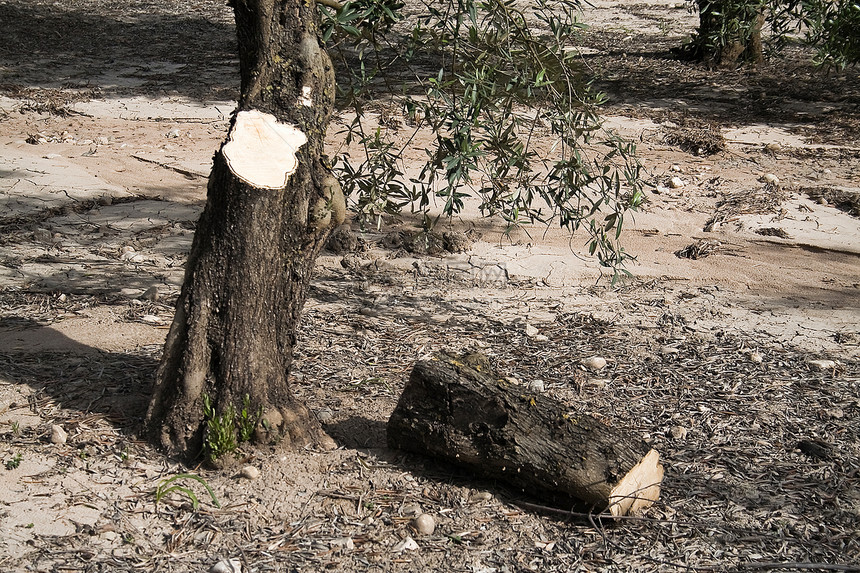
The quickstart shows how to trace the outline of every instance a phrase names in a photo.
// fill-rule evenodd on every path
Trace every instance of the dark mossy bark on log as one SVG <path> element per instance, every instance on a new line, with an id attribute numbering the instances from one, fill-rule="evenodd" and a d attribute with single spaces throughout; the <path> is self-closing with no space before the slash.
<path id="1" fill-rule="evenodd" d="M 614 515 L 623 515 L 645 509 L 658 498 L 663 474 L 658 454 L 643 441 L 618 428 L 614 428 L 593 417 L 573 414 L 561 403 L 499 378 L 490 371 L 485 361 L 470 355 L 459 357 L 441 354 L 431 360 L 416 363 L 387 428 L 389 446 L 437 458 L 466 468 L 484 477 L 501 480 L 515 486 L 531 497 L 545 498 L 557 504 L 577 500 L 598 511 L 608 510 Z"/>

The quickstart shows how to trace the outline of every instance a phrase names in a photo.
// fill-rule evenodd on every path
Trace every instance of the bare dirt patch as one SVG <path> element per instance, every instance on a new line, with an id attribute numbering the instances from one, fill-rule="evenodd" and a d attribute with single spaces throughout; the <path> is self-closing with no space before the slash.
<path id="1" fill-rule="evenodd" d="M 206 571 L 223 559 L 234 559 L 248 571 L 667 571 L 690 567 L 729 571 L 775 562 L 857 566 L 860 552 L 860 367 L 860 228 L 856 214 L 860 157 L 857 71 L 828 75 L 807 65 L 800 49 L 758 70 L 716 73 L 674 58 L 670 51 L 691 32 L 696 19 L 674 2 L 596 3 L 584 12 L 583 65 L 610 96 L 606 123 L 637 142 L 647 173 L 649 201 L 628 230 L 627 249 L 638 256 L 634 280 L 611 287 L 573 239 L 554 229 L 533 228 L 505 235 L 496 223 L 467 215 L 441 230 L 474 240 L 458 253 L 422 254 L 390 239 L 415 236 L 416 222 L 407 217 L 388 219 L 382 231 L 360 230 L 350 253 L 323 255 L 301 327 L 292 387 L 312 408 L 341 449 L 277 455 L 263 448 L 243 451 L 243 463 L 261 471 L 256 479 L 178 466 L 137 438 L 204 192 L 211 156 L 223 137 L 238 83 L 229 9 L 217 2 L 6 1 L 0 4 L 0 153 L 0 435 L 0 562 L 7 570 Z M 583 412 L 643 435 L 662 453 L 667 474 L 661 501 L 640 520 L 613 522 L 536 506 L 541 501 L 440 464 L 386 448 L 385 425 L 414 361 L 442 349 L 481 349 L 498 368 Z M 156 503 L 154 492 L 165 480 L 185 472 L 204 477 L 219 503 L 194 479 L 181 480 L 201 502 L 175 491 Z M 422 512 L 434 516 L 435 532 L 420 536 L 410 524 Z M 711 245 L 705 258 L 679 258 L 675 253 L 694 245 Z M 609 362 L 600 373 L 586 370 L 580 360 L 598 354 Z M 332 154 L 343 146 L 335 120 L 328 139 Z M 51 442 L 53 425 L 65 429 L 66 441 Z M 418 132 L 416 161 L 430 133 Z M 401 117 L 403 140 L 413 135 Z"/>

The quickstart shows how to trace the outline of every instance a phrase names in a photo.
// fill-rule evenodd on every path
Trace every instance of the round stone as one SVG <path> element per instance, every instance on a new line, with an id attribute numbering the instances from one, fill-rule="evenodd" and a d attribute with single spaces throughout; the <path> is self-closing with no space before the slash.
<path id="1" fill-rule="evenodd" d="M 422 535 L 431 535 L 435 530 L 435 519 L 430 515 L 425 513 L 417 517 L 412 521 L 412 525 L 416 532 Z"/>

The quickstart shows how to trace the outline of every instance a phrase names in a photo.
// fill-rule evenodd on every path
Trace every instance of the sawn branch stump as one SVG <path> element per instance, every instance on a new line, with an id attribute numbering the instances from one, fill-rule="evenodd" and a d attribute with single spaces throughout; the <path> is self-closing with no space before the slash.
<path id="1" fill-rule="evenodd" d="M 607 510 L 617 516 L 641 511 L 658 499 L 663 472 L 658 453 L 642 441 L 593 417 L 573 414 L 561 403 L 496 377 L 490 371 L 485 357 L 473 354 L 457 358 L 441 353 L 433 359 L 417 363 L 388 423 L 388 441 L 392 447 L 438 458 L 469 469 L 483 476 L 508 482 L 534 497 L 547 497 L 555 501 L 578 500 L 599 511 Z"/>

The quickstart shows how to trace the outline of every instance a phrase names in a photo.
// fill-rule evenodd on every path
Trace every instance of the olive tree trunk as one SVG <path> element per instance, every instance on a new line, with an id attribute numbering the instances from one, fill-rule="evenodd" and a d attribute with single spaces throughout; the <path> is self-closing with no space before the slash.
<path id="1" fill-rule="evenodd" d="M 332 444 L 311 412 L 291 395 L 288 378 L 297 327 L 315 260 L 332 228 L 344 220 L 344 195 L 323 162 L 323 139 L 333 106 L 335 85 L 332 64 L 318 42 L 318 15 L 313 0 L 233 0 L 241 69 L 241 97 L 226 141 L 215 155 L 208 186 L 207 202 L 197 227 L 176 312 L 167 340 L 145 422 L 150 438 L 170 454 L 188 461 L 198 458 L 216 438 L 229 446 L 225 431 L 240 439 L 236 426 L 245 426 L 257 441 L 278 441 L 286 445 Z"/>
<path id="2" fill-rule="evenodd" d="M 765 22 L 764 3 L 760 0 L 697 0 L 700 25 L 694 40 L 695 55 L 710 67 L 733 68 L 742 62 L 759 65 L 763 60 L 762 28 Z"/>

